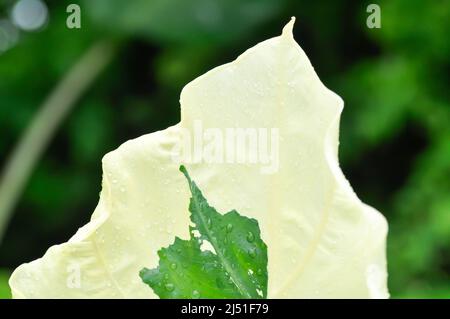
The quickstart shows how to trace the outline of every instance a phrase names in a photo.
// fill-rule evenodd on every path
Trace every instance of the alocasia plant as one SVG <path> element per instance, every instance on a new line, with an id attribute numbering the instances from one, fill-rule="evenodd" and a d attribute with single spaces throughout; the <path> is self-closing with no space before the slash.
<path id="1" fill-rule="evenodd" d="M 385 247 L 387 223 L 380 213 L 360 201 L 345 178 L 338 164 L 338 130 L 343 101 L 323 85 L 305 54 L 292 37 L 293 19 L 284 29 L 282 35 L 260 43 L 248 50 L 231 63 L 217 67 L 188 84 L 181 93 L 181 122 L 173 127 L 129 141 L 103 158 L 103 186 L 99 203 L 89 223 L 83 227 L 66 243 L 51 247 L 42 258 L 18 267 L 9 280 L 15 298 L 51 297 L 80 298 L 118 297 L 152 298 L 158 297 L 137 275 L 143 267 L 157 268 L 159 258 L 156 251 L 171 244 L 175 236 L 189 241 L 189 214 L 185 211 L 189 201 L 189 194 L 172 152 L 187 132 L 193 132 L 199 120 L 204 127 L 223 131 L 229 128 L 276 128 L 279 136 L 277 146 L 277 167 L 269 174 L 262 174 L 260 165 L 249 163 L 194 162 L 186 165 L 211 205 L 221 213 L 235 209 L 241 214 L 257 220 L 261 230 L 261 237 L 267 245 L 268 263 L 268 298 L 298 298 L 311 297 L 334 298 L 388 298 Z M 76 273 L 79 280 L 68 281 Z"/>
<path id="2" fill-rule="evenodd" d="M 260 237 L 260 232 L 257 221 L 240 215 L 234 210 L 222 215 L 209 205 L 198 187 L 188 174 L 184 166 L 179 168 L 186 176 L 192 196 L 190 200 L 189 210 L 191 214 L 190 218 L 194 225 L 190 227 L 190 240 L 182 240 L 176 236 L 175 242 L 167 248 L 163 248 L 157 252 L 160 259 L 158 268 L 141 270 L 140 275 L 143 281 L 148 284 L 159 297 L 164 298 L 267 298 L 267 247 Z M 202 250 L 202 244 L 207 241 L 211 245 L 212 250 Z M 194 236 L 196 230 L 201 236 Z"/>

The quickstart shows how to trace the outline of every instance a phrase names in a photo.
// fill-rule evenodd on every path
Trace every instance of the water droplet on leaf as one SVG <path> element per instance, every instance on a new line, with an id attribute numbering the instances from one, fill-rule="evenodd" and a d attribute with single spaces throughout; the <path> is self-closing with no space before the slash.
<path id="1" fill-rule="evenodd" d="M 195 299 L 199 299 L 200 297 L 200 293 L 196 290 L 195 289 L 192 293 L 192 298 Z"/>
<path id="2" fill-rule="evenodd" d="M 175 287 L 174 286 L 172 283 L 169 283 L 165 284 L 165 289 L 170 292 L 174 290 Z"/>

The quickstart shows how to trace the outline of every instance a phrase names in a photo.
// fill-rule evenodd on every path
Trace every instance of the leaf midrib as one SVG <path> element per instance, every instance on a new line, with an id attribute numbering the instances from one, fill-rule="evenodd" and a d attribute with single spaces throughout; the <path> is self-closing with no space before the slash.
<path id="1" fill-rule="evenodd" d="M 239 277 L 235 272 L 228 262 L 225 257 L 221 252 L 216 241 L 212 239 L 212 235 L 208 227 L 204 216 L 199 206 L 195 196 L 192 196 L 193 201 L 196 209 L 199 213 L 199 216 L 203 226 L 206 231 L 208 239 L 212 245 L 219 259 L 223 263 L 224 267 L 229 274 L 239 291 L 248 298 L 252 298 L 251 293 L 246 290 L 244 284 L 240 281 Z"/>

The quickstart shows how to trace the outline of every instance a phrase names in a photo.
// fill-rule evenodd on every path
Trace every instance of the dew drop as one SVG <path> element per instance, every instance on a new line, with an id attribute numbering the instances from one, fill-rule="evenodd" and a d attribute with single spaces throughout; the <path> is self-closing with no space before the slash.
<path id="1" fill-rule="evenodd" d="M 248 242 L 253 242 L 255 238 L 253 233 L 252 232 L 248 232 L 247 236 L 246 238 Z"/>
<path id="2" fill-rule="evenodd" d="M 192 294 L 192 298 L 194 299 L 198 299 L 200 298 L 200 294 L 197 290 L 193 290 Z"/>
<path id="3" fill-rule="evenodd" d="M 177 269 L 177 264 L 176 263 L 172 263 L 170 266 L 171 269 L 173 270 Z"/>
<path id="4" fill-rule="evenodd" d="M 210 228 L 212 227 L 212 220 L 209 218 L 208 217 L 207 223 L 207 227 Z"/>
<path id="5" fill-rule="evenodd" d="M 172 283 L 166 283 L 165 285 L 165 289 L 170 292 L 174 290 L 175 287 L 174 286 Z"/>
<path id="6" fill-rule="evenodd" d="M 253 247 L 248 250 L 248 254 L 251 258 L 255 258 L 256 256 L 256 248 Z"/>
<path id="7" fill-rule="evenodd" d="M 228 233 L 229 233 L 233 230 L 233 226 L 230 222 L 226 227 L 227 234 Z"/>

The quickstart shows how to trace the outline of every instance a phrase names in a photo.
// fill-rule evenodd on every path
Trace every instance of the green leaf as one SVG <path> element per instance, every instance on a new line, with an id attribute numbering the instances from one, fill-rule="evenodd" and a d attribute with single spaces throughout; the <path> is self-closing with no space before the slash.
<path id="1" fill-rule="evenodd" d="M 222 215 L 210 206 L 195 183 L 190 177 L 185 167 L 181 165 L 180 170 L 186 176 L 192 196 L 190 200 L 189 210 L 191 213 L 190 218 L 194 226 L 190 226 L 190 240 L 183 240 L 177 237 L 173 244 L 158 251 L 159 261 L 159 266 L 154 269 L 141 269 L 140 276 L 145 283 L 149 285 L 160 298 L 267 298 L 267 247 L 260 236 L 260 229 L 256 220 L 242 216 L 234 210 Z M 206 240 L 209 244 L 210 250 L 205 249 Z"/>
<path id="2" fill-rule="evenodd" d="M 10 299 L 11 297 L 11 291 L 8 284 L 8 280 L 10 275 L 10 272 L 6 270 L 2 269 L 0 269 L 0 299 Z"/>

